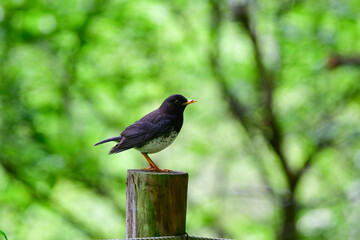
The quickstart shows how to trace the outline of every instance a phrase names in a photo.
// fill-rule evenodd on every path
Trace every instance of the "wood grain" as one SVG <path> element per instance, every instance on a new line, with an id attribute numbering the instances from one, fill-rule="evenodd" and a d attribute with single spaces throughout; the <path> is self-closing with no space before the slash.
<path id="1" fill-rule="evenodd" d="M 128 170 L 127 181 L 127 198 L 126 202 L 127 206 L 126 217 L 126 238 L 151 237 L 183 235 L 185 234 L 187 196 L 188 174 L 185 172 L 172 171 L 168 173 L 158 172 L 151 172 L 143 170 Z"/>

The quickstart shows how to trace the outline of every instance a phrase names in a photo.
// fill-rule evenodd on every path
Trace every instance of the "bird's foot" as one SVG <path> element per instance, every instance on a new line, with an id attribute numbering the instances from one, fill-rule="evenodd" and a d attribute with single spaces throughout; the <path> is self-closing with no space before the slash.
<path id="1" fill-rule="evenodd" d="M 150 168 L 141 168 L 144 170 L 149 171 L 164 172 L 171 172 L 171 170 L 167 169 L 163 169 L 152 167 L 148 167 Z"/>
<path id="2" fill-rule="evenodd" d="M 148 154 L 141 152 L 141 153 L 145 158 L 149 164 L 151 166 L 148 168 L 143 168 L 143 170 L 151 171 L 164 172 L 171 172 L 171 170 L 166 169 L 162 169 L 158 168 L 156 164 L 152 161 L 148 155 Z"/>

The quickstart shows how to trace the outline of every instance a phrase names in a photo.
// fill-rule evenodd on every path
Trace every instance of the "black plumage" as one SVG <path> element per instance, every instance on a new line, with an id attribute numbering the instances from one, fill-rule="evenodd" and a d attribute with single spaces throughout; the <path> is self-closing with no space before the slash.
<path id="1" fill-rule="evenodd" d="M 154 110 L 126 128 L 119 136 L 108 138 L 97 143 L 93 146 L 112 141 L 119 142 L 110 150 L 109 154 L 121 152 L 131 148 L 135 148 L 141 152 L 148 162 L 150 166 L 147 170 L 156 171 L 169 171 L 159 169 L 153 161 L 149 158 L 148 154 L 159 152 L 171 144 L 175 139 L 182 128 L 183 120 L 183 113 L 187 105 L 196 102 L 195 100 L 188 100 L 183 96 L 178 93 L 167 98 L 158 109 Z"/>

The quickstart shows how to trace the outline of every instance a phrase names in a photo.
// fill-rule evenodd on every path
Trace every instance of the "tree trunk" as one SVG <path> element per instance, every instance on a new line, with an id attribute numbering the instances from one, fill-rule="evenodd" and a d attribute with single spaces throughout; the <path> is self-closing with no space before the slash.
<path id="1" fill-rule="evenodd" d="M 283 221 L 282 228 L 280 234 L 278 238 L 280 240 L 298 240 L 298 234 L 296 226 L 296 220 L 297 210 L 296 201 L 293 194 L 291 194 L 291 196 L 285 198 L 283 202 Z"/>

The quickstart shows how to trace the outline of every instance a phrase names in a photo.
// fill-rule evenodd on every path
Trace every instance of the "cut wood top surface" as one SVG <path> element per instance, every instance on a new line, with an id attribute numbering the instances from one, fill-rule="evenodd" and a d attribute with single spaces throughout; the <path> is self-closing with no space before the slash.
<path id="1" fill-rule="evenodd" d="M 183 174 L 188 175 L 188 173 L 187 172 L 179 171 L 175 171 L 171 170 L 170 172 L 161 172 L 151 171 L 140 169 L 129 169 L 128 172 L 135 173 L 147 174 L 152 175 L 185 175 Z"/>

